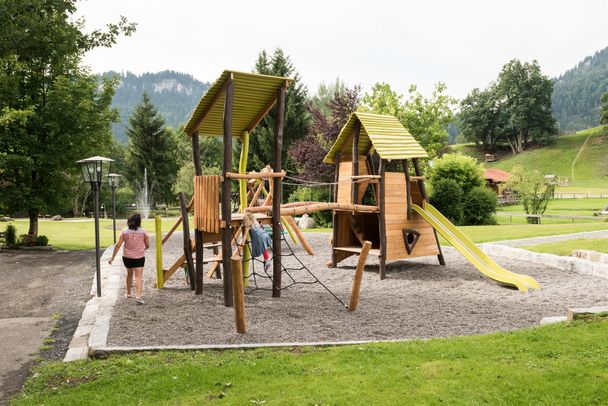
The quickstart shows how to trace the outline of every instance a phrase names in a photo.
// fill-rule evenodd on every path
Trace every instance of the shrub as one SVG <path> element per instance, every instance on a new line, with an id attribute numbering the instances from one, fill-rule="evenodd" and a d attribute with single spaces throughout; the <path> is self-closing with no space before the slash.
<path id="1" fill-rule="evenodd" d="M 450 179 L 455 181 L 460 189 L 465 195 L 472 189 L 476 187 L 484 186 L 485 182 L 483 176 L 483 170 L 474 158 L 458 154 L 446 154 L 441 158 L 434 160 L 429 175 L 429 181 L 433 187 L 435 183 L 445 179 Z"/>
<path id="2" fill-rule="evenodd" d="M 46 236 L 42 235 L 38 235 L 36 239 L 36 245 L 39 246 L 47 246 L 48 244 L 49 239 Z"/>
<path id="3" fill-rule="evenodd" d="M 495 214 L 497 207 L 497 197 L 493 191 L 485 187 L 475 187 L 465 196 L 463 206 L 464 224 L 469 225 L 480 225 L 495 224 L 496 221 L 493 215 Z"/>
<path id="4" fill-rule="evenodd" d="M 462 223 L 463 215 L 463 193 L 456 181 L 452 179 L 442 179 L 436 181 L 433 185 L 433 191 L 430 197 L 430 203 L 438 209 L 444 216 L 457 225 Z"/>
<path id="5" fill-rule="evenodd" d="M 15 246 L 17 242 L 17 236 L 16 231 L 17 233 L 16 227 L 12 224 L 8 224 L 5 231 L 6 232 L 5 239 L 6 241 L 6 245 L 10 247 Z"/>
<path id="6" fill-rule="evenodd" d="M 329 192 L 328 188 L 297 187 L 295 191 L 290 194 L 288 200 L 290 202 L 313 201 L 329 201 Z M 317 212 L 311 213 L 311 217 L 315 220 L 317 227 L 332 227 L 332 211 L 321 211 Z"/>
<path id="7" fill-rule="evenodd" d="M 23 234 L 19 236 L 19 243 L 17 244 L 24 246 L 36 246 L 37 242 L 36 237 L 33 236 L 28 234 Z"/>

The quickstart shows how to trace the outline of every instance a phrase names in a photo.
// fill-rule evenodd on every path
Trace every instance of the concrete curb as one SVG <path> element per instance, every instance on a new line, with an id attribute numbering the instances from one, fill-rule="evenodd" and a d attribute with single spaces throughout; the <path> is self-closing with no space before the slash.
<path id="1" fill-rule="evenodd" d="M 101 258 L 101 275 L 102 297 L 96 297 L 96 278 L 94 276 L 90 294 L 91 299 L 87 303 L 63 361 L 66 362 L 83 359 L 87 359 L 91 353 L 91 348 L 98 348 L 106 346 L 112 312 L 117 301 L 121 277 L 123 273 L 122 267 L 120 261 L 116 260 L 113 265 L 107 264 L 110 258 L 114 247 L 110 246 L 104 252 Z"/>
<path id="2" fill-rule="evenodd" d="M 490 243 L 479 244 L 480 248 L 489 255 L 494 256 L 510 258 L 536 263 L 541 263 L 554 268 L 567 271 L 571 271 L 583 275 L 600 277 L 608 279 L 608 264 L 605 263 L 595 262 L 573 257 L 567 257 L 544 253 L 538 253 L 519 248 L 512 247 Z"/>

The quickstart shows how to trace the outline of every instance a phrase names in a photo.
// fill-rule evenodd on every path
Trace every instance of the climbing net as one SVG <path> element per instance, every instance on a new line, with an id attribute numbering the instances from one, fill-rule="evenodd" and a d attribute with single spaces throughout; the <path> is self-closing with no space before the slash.
<path id="1" fill-rule="evenodd" d="M 282 274 L 287 276 L 288 283 L 282 285 L 280 289 L 281 291 L 297 285 L 313 285 L 318 284 L 339 302 L 346 307 L 349 306 L 343 301 L 318 278 L 302 261 L 296 254 L 286 238 L 282 226 L 279 231 L 281 234 L 282 249 L 280 254 Z M 248 258 L 244 260 L 250 262 L 249 274 L 242 277 L 250 282 L 249 287 L 245 290 L 245 294 L 249 295 L 257 291 L 272 291 L 272 285 L 273 281 L 272 270 L 269 272 L 266 268 L 263 260 L 259 258 L 255 258 L 251 256 L 251 244 L 248 240 L 244 243 L 250 248 L 247 251 Z M 308 280 L 297 280 L 295 275 L 299 272 L 308 275 Z M 288 258 L 293 264 L 286 266 L 283 258 Z M 267 279 L 271 284 L 270 288 L 261 282 Z M 241 256 L 243 254 L 242 245 L 237 245 Z M 271 264 L 275 254 L 274 252 L 269 260 Z M 283 252 L 287 247 L 287 253 Z"/>

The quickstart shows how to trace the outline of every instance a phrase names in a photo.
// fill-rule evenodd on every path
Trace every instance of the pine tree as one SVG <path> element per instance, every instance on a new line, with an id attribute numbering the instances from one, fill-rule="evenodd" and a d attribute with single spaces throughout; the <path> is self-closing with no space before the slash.
<path id="1" fill-rule="evenodd" d="M 310 123 L 310 117 L 306 108 L 307 88 L 300 82 L 300 78 L 289 57 L 278 47 L 270 58 L 264 50 L 259 55 L 254 68 L 257 73 L 277 76 L 290 77 L 294 79 L 288 88 L 286 94 L 286 102 L 283 143 L 282 165 L 285 170 L 293 172 L 295 168 L 289 156 L 288 151 L 291 145 L 296 141 L 303 138 L 308 132 Z M 259 170 L 265 166 L 274 162 L 274 138 L 276 109 L 276 105 L 260 123 L 251 136 L 249 160 L 248 170 Z"/>
<path id="2" fill-rule="evenodd" d="M 150 100 L 148 94 L 144 92 L 141 101 L 129 118 L 129 124 L 127 130 L 127 135 L 129 139 L 128 152 L 128 161 L 129 167 L 127 173 L 128 180 L 138 189 L 142 186 L 145 168 L 147 171 L 148 187 L 155 202 L 169 203 L 175 199 L 171 187 L 175 181 L 178 168 L 176 157 L 176 147 L 174 139 L 165 127 L 165 121 Z"/>

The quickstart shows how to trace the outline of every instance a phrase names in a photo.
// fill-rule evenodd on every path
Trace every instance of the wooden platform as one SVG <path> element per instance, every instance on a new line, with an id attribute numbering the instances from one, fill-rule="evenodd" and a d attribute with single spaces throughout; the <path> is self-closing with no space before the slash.
<path id="1" fill-rule="evenodd" d="M 353 253 L 360 254 L 362 250 L 362 247 L 352 246 L 346 246 L 342 247 L 334 247 L 334 250 Z M 368 255 L 380 256 L 380 250 L 378 249 L 370 249 Z"/>

